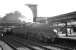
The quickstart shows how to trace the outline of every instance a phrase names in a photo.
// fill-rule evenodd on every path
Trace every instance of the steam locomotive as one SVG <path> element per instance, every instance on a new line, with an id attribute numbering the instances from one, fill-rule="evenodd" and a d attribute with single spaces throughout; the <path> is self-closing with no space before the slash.
<path id="1" fill-rule="evenodd" d="M 28 39 L 32 40 L 30 39 L 34 40 L 47 42 L 49 40 L 53 42 L 55 39 L 56 38 L 59 36 L 52 30 L 54 29 L 51 29 L 49 25 L 45 23 L 25 23 L 27 24 L 22 24 L 18 26 L 15 26 L 10 29 L 7 29 L 7 32 L 6 30 L 7 34 L 12 34 L 25 38 Z M 12 31 L 11 32 L 11 30 L 12 30 Z M 8 33 L 8 32 L 9 32 L 10 33 Z M 14 33 L 11 33 L 12 32 Z"/>

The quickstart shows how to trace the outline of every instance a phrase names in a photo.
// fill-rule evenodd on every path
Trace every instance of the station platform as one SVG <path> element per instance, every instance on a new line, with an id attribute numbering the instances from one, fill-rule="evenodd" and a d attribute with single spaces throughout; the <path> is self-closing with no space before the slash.
<path id="1" fill-rule="evenodd" d="M 76 40 L 76 37 L 61 37 L 59 38 L 66 39 Z"/>
<path id="2" fill-rule="evenodd" d="M 0 40 L 0 50 L 14 50 L 4 42 Z"/>
<path id="3" fill-rule="evenodd" d="M 66 39 L 76 40 L 76 34 L 68 34 L 68 36 L 67 36 L 64 34 L 59 34 L 59 38 Z"/>

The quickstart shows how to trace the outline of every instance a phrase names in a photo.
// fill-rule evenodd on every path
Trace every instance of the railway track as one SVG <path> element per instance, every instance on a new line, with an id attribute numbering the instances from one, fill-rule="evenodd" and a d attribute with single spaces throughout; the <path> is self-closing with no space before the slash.
<path id="1" fill-rule="evenodd" d="M 6 37 L 7 38 L 6 41 L 7 39 L 10 44 L 12 43 L 13 45 L 11 46 L 16 45 L 18 45 L 13 43 L 18 43 L 19 46 L 20 44 L 24 46 L 25 47 L 29 46 L 27 47 L 30 48 L 32 50 L 42 50 L 40 49 L 45 50 L 52 50 L 47 48 L 46 48 L 42 46 L 35 43 L 34 43 L 27 41 L 28 42 L 21 40 L 20 39 L 20 38 L 15 39 L 17 38 L 13 39 L 11 39 L 11 37 L 8 38 Z"/>
<path id="2" fill-rule="evenodd" d="M 19 47 L 29 48 L 30 50 L 75 50 L 76 49 L 68 48 L 68 47 L 59 44 L 53 44 L 53 43 L 50 43 L 48 46 L 47 45 L 42 45 L 41 43 L 35 42 L 32 41 L 30 42 L 30 40 L 27 40 L 18 36 L 14 36 L 14 35 L 9 35 L 2 38 L 4 42 L 5 41 L 7 44 L 9 44 L 14 50 L 18 50 L 19 48 L 17 46 L 19 46 Z M 16 45 L 18 45 L 16 46 Z"/>
<path id="3" fill-rule="evenodd" d="M 41 43 L 37 43 L 32 41 L 30 43 L 30 40 L 26 40 L 19 37 L 11 36 L 8 37 L 8 36 L 4 38 L 7 38 L 6 41 L 8 40 L 9 44 L 12 44 L 10 45 L 14 46 L 16 42 L 18 45 L 18 46 L 21 45 L 24 47 L 26 47 L 32 50 L 71 50 L 73 49 L 69 48 L 56 44 L 50 44 L 49 46 L 45 45 L 41 45 Z M 18 48 L 16 47 L 15 47 L 16 49 Z M 14 38 L 13 39 L 13 37 L 14 37 Z"/>
<path id="4" fill-rule="evenodd" d="M 31 50 L 36 50 L 30 46 L 26 45 L 23 44 L 19 42 L 14 40 L 7 39 L 5 40 L 9 40 L 7 42 L 17 50 L 21 47 L 26 49 L 27 48 Z"/>
<path id="5" fill-rule="evenodd" d="M 49 43 L 49 45 L 47 46 L 43 46 L 47 48 L 58 48 L 64 50 L 76 50 L 73 48 L 71 48 L 66 45 L 68 44 L 63 45 L 58 43 Z M 38 43 L 39 47 L 41 42 L 42 45 L 41 41 L 40 44 L 38 41 L 39 45 Z M 21 36 L 21 38 L 22 38 L 22 37 Z M 24 38 L 23 37 L 23 39 L 24 39 Z M 50 46 L 51 46 L 52 47 L 50 47 Z"/>
<path id="6" fill-rule="evenodd" d="M 37 50 L 31 47 L 31 46 L 26 44 L 25 46 L 23 43 L 22 43 L 18 41 L 17 40 L 19 39 L 14 39 L 16 40 L 9 38 L 11 37 L 6 37 L 5 36 L 4 41 L 10 45 L 13 49 L 14 50 L 19 50 L 21 48 L 19 47 L 27 49 L 25 48 L 27 48 L 31 50 Z"/>
<path id="7" fill-rule="evenodd" d="M 55 45 L 59 44 L 60 46 L 58 47 L 63 47 L 67 49 L 67 48 L 71 50 L 76 50 L 76 46 L 75 43 L 76 45 L 76 40 L 70 39 L 66 39 L 58 38 L 55 43 Z"/>

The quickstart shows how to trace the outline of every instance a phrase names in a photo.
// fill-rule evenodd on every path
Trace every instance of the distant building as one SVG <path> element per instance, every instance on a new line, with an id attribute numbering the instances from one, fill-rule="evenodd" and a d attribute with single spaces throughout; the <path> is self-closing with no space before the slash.
<path id="1" fill-rule="evenodd" d="M 36 17 L 36 22 L 44 23 L 48 23 L 47 18 L 48 17 Z"/>

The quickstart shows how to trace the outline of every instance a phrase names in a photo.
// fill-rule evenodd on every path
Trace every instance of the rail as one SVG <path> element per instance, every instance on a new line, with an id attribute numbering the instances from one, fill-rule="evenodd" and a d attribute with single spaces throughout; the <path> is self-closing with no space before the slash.
<path id="1" fill-rule="evenodd" d="M 58 44 L 49 43 L 51 44 L 48 46 L 50 46 L 63 49 L 66 50 L 71 50 L 73 49 L 62 46 Z M 50 50 L 51 49 L 47 48 L 36 42 L 32 43 L 31 41 L 32 44 L 43 48 Z M 19 41 L 22 41 L 26 39 L 23 38 Z M 28 41 L 30 41 L 29 39 Z M 19 38 L 20 38 L 20 37 L 19 36 Z"/>
<path id="2" fill-rule="evenodd" d="M 4 37 L 4 39 L 3 39 L 9 46 L 12 47 L 14 50 L 17 50 L 17 48 L 13 46 L 11 43 L 11 41 L 23 45 L 23 46 L 28 48 L 32 50 L 36 50 L 37 49 L 31 46 L 36 46 L 44 50 L 51 50 L 51 48 L 49 48 L 43 45 L 41 45 L 41 43 L 36 42 L 32 41 L 30 42 L 30 40 L 27 40 L 27 42 L 26 42 L 26 39 L 17 36 L 13 36 L 13 35 L 12 36 Z M 49 43 L 49 45 L 50 47 L 52 46 L 52 47 L 59 48 L 64 50 L 74 50 L 75 49 L 69 48 L 59 44 L 56 44 L 56 43 Z M 13 37 L 15 37 L 14 39 L 12 39 Z M 28 43 L 27 45 L 26 43 Z M 12 38 L 11 37 L 12 37 Z M 25 43 L 24 42 L 25 42 Z"/>
<path id="3" fill-rule="evenodd" d="M 2 41 L 3 41 L 14 50 L 18 50 L 13 46 L 8 42 L 8 41 L 3 38 L 2 37 Z"/>

